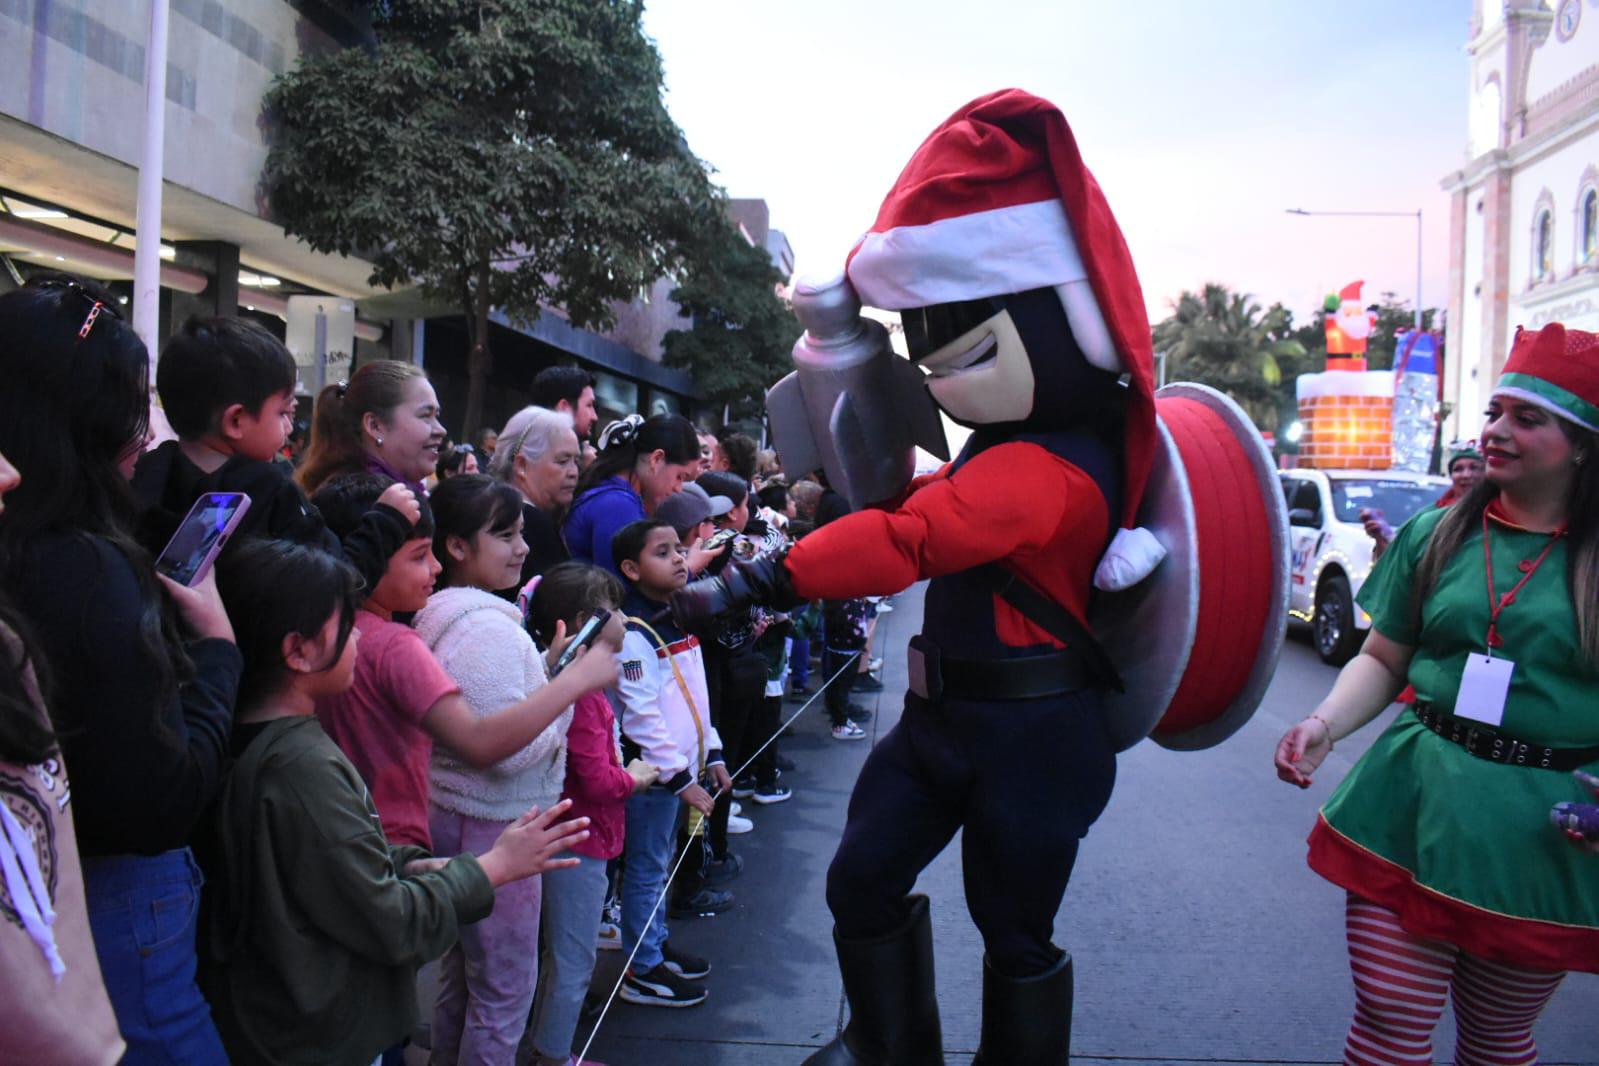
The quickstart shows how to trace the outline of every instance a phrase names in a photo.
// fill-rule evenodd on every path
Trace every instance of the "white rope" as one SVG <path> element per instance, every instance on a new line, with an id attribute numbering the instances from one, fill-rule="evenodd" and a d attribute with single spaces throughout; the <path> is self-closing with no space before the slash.
<path id="1" fill-rule="evenodd" d="M 669 872 L 661 893 L 655 901 L 645 925 L 627 958 L 588 1037 L 574 1062 L 574 1066 L 582 1065 L 614 1002 L 642 943 L 644 935 L 653 923 L 670 890 L 673 879 L 696 842 L 691 837 Z M 737 772 L 730 774 L 730 780 L 737 780 L 766 748 L 776 741 L 783 731 L 809 709 L 838 679 L 855 666 L 862 652 L 855 652 L 830 679 L 826 682 L 757 749 Z M 713 802 L 722 795 L 719 790 L 711 795 Z M 708 817 L 704 831 L 709 832 Z"/>

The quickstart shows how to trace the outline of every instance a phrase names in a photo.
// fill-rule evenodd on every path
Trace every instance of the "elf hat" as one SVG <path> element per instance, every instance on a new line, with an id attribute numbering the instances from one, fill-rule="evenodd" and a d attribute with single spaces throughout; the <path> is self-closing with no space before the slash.
<path id="1" fill-rule="evenodd" d="M 921 144 L 882 203 L 877 220 L 848 256 L 846 273 L 864 303 L 887 310 L 932 306 L 1052 287 L 1060 292 L 1075 333 L 1084 317 L 1103 320 L 1103 331 L 1083 330 L 1078 343 L 1094 363 L 1130 376 L 1124 440 L 1124 526 L 1132 526 L 1156 450 L 1152 340 L 1142 294 L 1126 243 L 1100 187 L 1086 167 L 1064 115 L 1052 104 L 1016 88 L 983 96 L 956 111 Z"/>
<path id="2" fill-rule="evenodd" d="M 1591 431 L 1599 432 L 1599 334 L 1567 329 L 1560 323 L 1553 323 L 1533 332 L 1518 327 L 1513 346 L 1494 391 L 1495 396 L 1510 396 L 1544 408 Z"/>
<path id="3" fill-rule="evenodd" d="M 1469 459 L 1481 462 L 1483 457 L 1475 442 L 1462 442 L 1455 445 L 1450 452 L 1445 467 L 1445 471 L 1451 471 L 1456 462 L 1463 459 Z"/>

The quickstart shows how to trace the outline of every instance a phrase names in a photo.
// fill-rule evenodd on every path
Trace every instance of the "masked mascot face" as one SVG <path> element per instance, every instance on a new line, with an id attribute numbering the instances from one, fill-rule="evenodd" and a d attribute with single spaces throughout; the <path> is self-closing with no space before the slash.
<path id="1" fill-rule="evenodd" d="M 1102 364 L 1116 357 L 1086 286 L 1069 294 L 1078 302 L 1073 316 L 1061 290 L 1079 286 L 1061 286 L 901 311 L 910 358 L 927 373 L 926 386 L 941 409 L 961 425 L 1036 431 L 1071 428 L 1101 421 L 1119 406 L 1118 374 Z M 1083 333 L 1100 358 L 1092 359 L 1077 335 Z"/>

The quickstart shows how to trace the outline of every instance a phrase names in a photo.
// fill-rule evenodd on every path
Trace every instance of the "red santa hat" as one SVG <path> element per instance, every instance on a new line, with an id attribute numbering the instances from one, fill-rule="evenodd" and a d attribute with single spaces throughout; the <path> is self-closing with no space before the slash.
<path id="1" fill-rule="evenodd" d="M 1553 323 L 1537 331 L 1518 328 L 1513 345 L 1493 394 L 1511 396 L 1542 407 L 1591 431 L 1599 432 L 1599 334 L 1565 328 L 1561 323 Z"/>
<path id="2" fill-rule="evenodd" d="M 1123 454 L 1125 504 L 1122 525 L 1132 527 L 1151 465 L 1156 441 L 1151 332 L 1141 290 L 1126 243 L 1102 191 L 1085 165 L 1065 117 L 1053 104 L 1020 90 L 1008 89 L 986 95 L 960 108 L 922 143 L 883 202 L 876 222 L 850 253 L 846 272 L 864 303 L 891 310 L 978 299 L 1046 287 L 1060 290 L 1076 331 L 1080 330 L 1070 295 L 1088 283 L 1105 334 L 1078 338 L 1092 362 L 1128 373 L 1130 384 Z"/>
<path id="3" fill-rule="evenodd" d="M 1352 301 L 1359 302 L 1361 297 L 1361 292 L 1363 285 L 1363 280 L 1357 280 L 1346 285 L 1339 291 L 1339 296 L 1342 301 Z"/>

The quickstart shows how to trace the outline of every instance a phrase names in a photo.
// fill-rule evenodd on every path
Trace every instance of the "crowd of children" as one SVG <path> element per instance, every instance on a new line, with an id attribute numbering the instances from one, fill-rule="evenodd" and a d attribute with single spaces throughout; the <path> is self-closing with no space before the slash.
<path id="1" fill-rule="evenodd" d="M 7 736 L 8 751 L 48 754 L 64 791 L 63 754 L 79 775 L 76 828 L 94 954 L 118 1032 L 107 1036 L 86 993 L 82 1038 L 136 1062 L 397 1062 L 418 1023 L 417 969 L 442 960 L 429 1031 L 432 1062 L 568 1062 L 600 945 L 630 952 L 620 999 L 657 1007 L 702 1002 L 710 964 L 671 944 L 667 919 L 726 910 L 741 861 L 726 839 L 750 828 L 734 797 L 769 805 L 789 799 L 775 746 L 792 650 L 803 670 L 816 619 L 752 612 L 701 634 L 675 628 L 667 601 L 691 576 L 787 546 L 816 503 L 756 474 L 753 444 L 727 442 L 743 472 L 702 471 L 698 440 L 674 418 L 634 419 L 606 430 L 592 485 L 649 506 L 598 541 L 600 522 L 584 525 L 583 550 L 526 581 L 526 512 L 544 510 L 513 477 L 494 478 L 453 463 L 428 494 L 419 475 L 439 443 L 436 399 L 415 372 L 332 387 L 325 397 L 351 432 L 345 453 L 320 466 L 309 498 L 279 456 L 294 426 L 296 366 L 281 342 L 247 320 L 191 320 L 164 350 L 156 388 L 178 439 L 146 451 L 144 348 L 91 287 L 65 280 L 0 297 L 0 312 L 33 347 L 4 352 L 14 400 L 57 422 L 50 449 L 20 431 L 2 435 L 23 476 L 0 530 L 0 563 L 18 577 L 17 622 L 0 612 L 7 662 L 55 681 L 6 696 L 31 715 L 46 701 L 63 736 Z M 252 504 L 211 574 L 190 588 L 157 576 L 152 561 L 201 493 L 245 492 Z M 557 384 L 578 389 L 551 417 L 562 440 L 594 412 L 580 376 Z M 60 953 L 43 933 L 40 948 L 53 967 Z M 604 920 L 614 891 L 620 930 Z M 64 382 L 49 359 L 83 379 Z"/>

